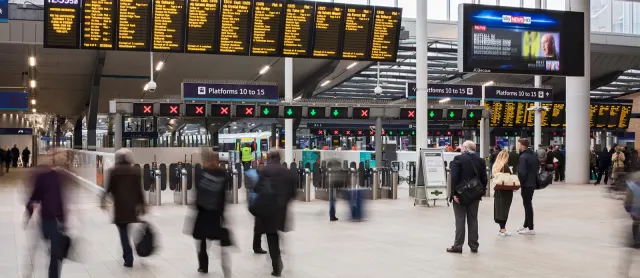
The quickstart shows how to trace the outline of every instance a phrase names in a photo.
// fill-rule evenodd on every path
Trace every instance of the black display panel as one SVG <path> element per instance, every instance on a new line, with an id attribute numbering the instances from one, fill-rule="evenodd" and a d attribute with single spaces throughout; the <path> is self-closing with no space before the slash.
<path id="1" fill-rule="evenodd" d="M 332 59 L 339 58 L 342 40 L 342 37 L 345 14 L 345 5 L 317 3 L 316 10 L 314 40 L 312 55 L 315 58 L 323 58 Z"/>
<path id="2" fill-rule="evenodd" d="M 468 4 L 459 5 L 460 21 L 458 26 L 460 35 L 458 40 L 459 50 L 459 68 L 461 72 L 481 72 L 573 76 L 584 76 L 584 48 L 578 47 L 584 45 L 584 14 L 579 12 L 570 12 Z"/>
<path id="3" fill-rule="evenodd" d="M 154 114 L 154 104 L 152 103 L 133 103 L 133 111 L 132 116 L 153 116 Z"/>
<path id="4" fill-rule="evenodd" d="M 168 52 L 184 52 L 185 8 L 185 0 L 159 0 L 154 1 L 153 32 L 153 36 L 152 45 L 153 51 Z"/>
<path id="5" fill-rule="evenodd" d="M 283 56 L 294 57 L 310 57 L 310 45 L 309 40 L 311 37 L 311 32 L 313 29 L 315 7 L 313 3 L 297 2 L 299 3 L 287 3 L 285 9 L 285 18 L 283 36 Z"/>
<path id="6" fill-rule="evenodd" d="M 619 123 L 620 119 L 620 114 L 621 106 L 619 105 L 611 105 L 610 107 L 609 114 L 609 118 L 607 122 L 607 128 L 611 129 L 615 129 L 618 128 Z"/>
<path id="7" fill-rule="evenodd" d="M 181 115 L 180 110 L 180 104 L 178 103 L 160 103 L 159 116 L 169 116 L 167 117 L 174 116 L 179 116 Z"/>
<path id="8" fill-rule="evenodd" d="M 416 118 L 416 109 L 414 108 L 401 108 L 400 111 L 400 116 L 399 118 L 403 120 L 415 120 Z M 433 111 L 432 109 L 431 111 Z"/>
<path id="9" fill-rule="evenodd" d="M 631 114 L 632 110 L 632 106 L 630 105 L 622 105 L 620 111 L 620 117 L 617 129 L 628 129 L 629 127 Z"/>
<path id="10" fill-rule="evenodd" d="M 515 120 L 517 111 L 517 107 L 515 102 L 503 102 L 503 107 L 502 126 L 505 127 L 514 127 L 515 125 Z"/>
<path id="11" fill-rule="evenodd" d="M 526 115 L 527 120 L 526 121 L 526 126 L 529 127 L 534 127 L 535 121 L 535 115 L 534 111 L 527 111 Z M 534 107 L 535 107 L 535 103 L 527 103 L 526 108 L 527 106 L 527 109 Z"/>
<path id="12" fill-rule="evenodd" d="M 314 135 L 324 136 L 325 134 L 325 130 L 323 129 L 310 129 L 310 133 Z"/>
<path id="13" fill-rule="evenodd" d="M 600 104 L 599 107 L 597 116 L 596 120 L 596 124 L 595 127 L 598 128 L 603 128 L 607 127 L 610 111 L 610 109 L 611 105 L 607 104 Z"/>
<path id="14" fill-rule="evenodd" d="M 354 107 L 352 113 L 352 118 L 355 119 L 369 119 L 370 117 L 370 108 L 356 107 Z"/>
<path id="15" fill-rule="evenodd" d="M 251 49 L 251 55 L 262 56 L 279 56 L 281 52 L 281 46 L 280 42 L 282 21 L 284 13 L 283 1 L 269 0 L 255 0 L 254 5 L 253 27 Z"/>
<path id="16" fill-rule="evenodd" d="M 490 124 L 491 127 L 499 127 L 501 126 L 503 121 L 504 107 L 504 102 L 494 101 L 496 102 L 487 102 L 487 108 L 490 109 L 491 113 Z"/>
<path id="17" fill-rule="evenodd" d="M 45 48 L 79 48 L 80 20 L 80 4 L 78 0 L 45 0 L 44 5 L 44 23 L 45 21 L 43 40 L 43 44 Z"/>
<path id="18" fill-rule="evenodd" d="M 467 109 L 466 115 L 466 119 L 469 120 L 480 120 L 482 116 L 482 110 L 480 109 Z"/>
<path id="19" fill-rule="evenodd" d="M 527 113 L 528 103 L 524 102 L 516 102 L 515 105 L 516 105 L 516 109 L 514 126 L 517 127 L 525 127 L 527 123 Z"/>
<path id="20" fill-rule="evenodd" d="M 210 111 L 211 117 L 220 117 L 229 118 L 231 115 L 231 106 L 227 104 L 211 104 L 211 109 Z"/>
<path id="21" fill-rule="evenodd" d="M 218 25 L 220 2 L 220 0 L 188 0 L 187 18 L 186 39 L 186 52 L 201 53 L 215 53 L 219 47 L 216 32 Z"/>
<path id="22" fill-rule="evenodd" d="M 546 107 L 547 109 L 541 111 L 541 126 L 544 127 L 548 127 L 550 124 L 551 117 L 553 109 L 553 104 L 549 103 L 545 103 L 541 104 L 542 107 Z M 535 119 L 535 113 L 530 113 L 534 119 Z"/>
<path id="23" fill-rule="evenodd" d="M 371 36 L 371 31 L 373 23 L 373 12 L 374 8 L 370 6 L 347 6 L 345 17 L 344 39 L 343 40 L 342 59 L 366 60 L 370 54 Z"/>
<path id="24" fill-rule="evenodd" d="M 550 123 L 550 127 L 554 127 L 555 128 L 559 127 L 563 127 L 565 122 L 565 115 L 566 113 L 565 108 L 565 104 L 563 103 L 554 103 L 553 106 L 552 110 L 550 112 L 551 116 Z"/>
<path id="25" fill-rule="evenodd" d="M 81 48 L 86 49 L 97 49 L 112 50 L 115 46 L 116 21 L 115 16 L 116 4 L 116 0 L 84 0 L 83 2 L 81 27 L 82 25 Z"/>
<path id="26" fill-rule="evenodd" d="M 597 117 L 599 110 L 599 105 L 597 104 L 590 104 L 590 127 L 595 127 L 597 121 Z"/>
<path id="27" fill-rule="evenodd" d="M 250 28 L 252 8 L 252 1 L 244 0 L 224 0 L 221 7 L 220 18 L 219 47 L 219 53 L 226 54 L 249 55 L 250 35 Z"/>
<path id="28" fill-rule="evenodd" d="M 441 120 L 443 117 L 443 110 L 441 109 L 431 109 L 427 111 L 428 120 Z"/>
<path id="29" fill-rule="evenodd" d="M 262 105 L 260 108 L 259 114 L 257 115 L 262 118 L 278 118 L 279 114 L 279 108 L 281 107 L 277 106 L 273 105 L 274 106 L 268 105 Z"/>
<path id="30" fill-rule="evenodd" d="M 235 117 L 255 117 L 257 113 L 256 111 L 256 107 L 253 105 L 236 105 L 235 108 Z"/>
<path id="31" fill-rule="evenodd" d="M 463 110 L 461 109 L 447 109 L 446 119 L 449 120 L 461 120 L 463 117 Z"/>
<path id="32" fill-rule="evenodd" d="M 371 52 L 369 59 L 375 61 L 383 61 L 396 62 L 401 28 L 402 12 L 402 8 L 382 7 L 375 7 L 374 14 L 374 21 L 372 33 Z"/>
<path id="33" fill-rule="evenodd" d="M 300 106 L 285 106 L 283 111 L 284 113 L 283 114 L 285 118 L 298 118 L 302 116 L 302 107 Z"/>
<path id="34" fill-rule="evenodd" d="M 152 8 L 152 0 L 119 0 L 118 5 L 117 38 L 118 38 L 117 49 L 122 50 L 150 51 L 151 40 Z"/>
<path id="35" fill-rule="evenodd" d="M 326 117 L 325 112 L 325 108 L 323 107 L 308 107 L 307 112 L 307 118 L 312 119 L 316 118 L 321 119 Z"/>
<path id="36" fill-rule="evenodd" d="M 335 119 L 344 119 L 348 118 L 348 107 L 334 107 L 330 109 L 330 118 Z"/>
<path id="37" fill-rule="evenodd" d="M 185 116 L 196 117 L 202 117 L 206 116 L 206 104 L 185 104 Z"/>

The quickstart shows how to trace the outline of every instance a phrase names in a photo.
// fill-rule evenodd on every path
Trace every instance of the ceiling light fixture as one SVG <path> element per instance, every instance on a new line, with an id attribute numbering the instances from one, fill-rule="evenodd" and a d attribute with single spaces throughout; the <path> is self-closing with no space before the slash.
<path id="1" fill-rule="evenodd" d="M 36 64 L 36 60 L 35 56 L 30 56 L 28 60 L 29 61 L 29 65 L 30 67 L 34 67 Z"/>
<path id="2" fill-rule="evenodd" d="M 36 108 L 33 108 L 32 111 L 34 113 L 38 112 L 37 111 Z"/>
<path id="3" fill-rule="evenodd" d="M 155 69 L 157 70 L 155 71 L 160 71 L 163 67 L 164 66 L 164 62 L 162 61 L 158 62 L 158 63 Z"/>
<path id="4" fill-rule="evenodd" d="M 437 102 L 441 103 L 445 103 L 450 101 L 452 99 L 450 98 L 445 98 L 441 99 Z"/>
<path id="5" fill-rule="evenodd" d="M 301 99 L 302 97 L 303 96 L 299 96 L 295 98 L 294 101 L 297 101 Z"/>
<path id="6" fill-rule="evenodd" d="M 35 88 L 37 84 L 36 85 L 36 80 L 30 80 L 30 86 L 31 88 Z"/>
<path id="7" fill-rule="evenodd" d="M 270 67 L 271 66 L 267 65 L 263 67 L 259 72 L 260 75 L 262 75 L 269 71 Z"/>
<path id="8" fill-rule="evenodd" d="M 34 105 L 36 104 L 36 99 L 34 98 L 32 99 L 31 100 L 31 104 Z"/>
<path id="9" fill-rule="evenodd" d="M 144 85 L 143 90 L 146 91 L 148 90 L 148 83 Z"/>
<path id="10" fill-rule="evenodd" d="M 489 81 L 485 83 L 481 86 L 490 86 L 494 84 L 494 81 Z"/>
<path id="11" fill-rule="evenodd" d="M 327 80 L 323 82 L 320 86 L 323 87 L 327 85 L 331 82 L 331 80 Z"/>
<path id="12" fill-rule="evenodd" d="M 350 69 L 356 66 L 359 62 L 354 62 L 348 66 L 347 69 Z"/>

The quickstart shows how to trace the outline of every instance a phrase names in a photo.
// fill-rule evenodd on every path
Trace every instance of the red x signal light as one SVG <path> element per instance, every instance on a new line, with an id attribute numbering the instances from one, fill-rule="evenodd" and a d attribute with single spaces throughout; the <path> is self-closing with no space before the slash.
<path id="1" fill-rule="evenodd" d="M 196 106 L 195 109 L 195 113 L 198 114 L 204 114 L 204 106 Z"/>
<path id="2" fill-rule="evenodd" d="M 220 107 L 220 115 L 229 115 L 229 107 Z"/>
<path id="3" fill-rule="evenodd" d="M 152 105 L 143 105 L 143 113 L 147 114 L 151 114 L 152 112 Z"/>
<path id="4" fill-rule="evenodd" d="M 245 115 L 253 115 L 254 109 L 253 107 L 247 107 L 249 108 L 245 108 Z"/>
<path id="5" fill-rule="evenodd" d="M 168 112 L 171 114 L 179 114 L 178 107 L 177 105 L 173 105 L 169 106 L 170 111 Z"/>
<path id="6" fill-rule="evenodd" d="M 335 135 L 339 135 L 339 130 L 334 130 L 333 133 Z"/>
<path id="7" fill-rule="evenodd" d="M 415 118 L 416 116 L 416 111 L 414 110 L 409 110 L 407 111 L 408 113 L 408 118 Z"/>

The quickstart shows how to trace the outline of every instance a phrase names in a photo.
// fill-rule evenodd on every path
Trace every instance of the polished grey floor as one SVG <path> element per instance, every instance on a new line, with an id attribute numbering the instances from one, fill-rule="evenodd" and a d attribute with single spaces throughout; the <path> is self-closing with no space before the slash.
<path id="1" fill-rule="evenodd" d="M 368 221 L 357 223 L 347 221 L 348 206 L 341 201 L 338 205 L 340 221 L 329 223 L 327 202 L 295 203 L 292 210 L 295 231 L 286 234 L 284 242 L 284 277 L 349 277 L 599 277 L 619 277 L 620 262 L 624 259 L 627 250 L 622 247 L 623 235 L 627 233 L 629 223 L 622 209 L 620 201 L 606 198 L 602 188 L 590 185 L 574 186 L 558 184 L 536 193 L 534 197 L 536 236 L 515 235 L 503 238 L 497 236 L 497 225 L 493 223 L 493 204 L 491 199 L 485 199 L 480 205 L 480 253 L 472 254 L 466 249 L 462 255 L 444 253 L 453 240 L 453 211 L 442 202 L 436 207 L 413 207 L 413 200 L 406 197 L 396 200 L 383 200 L 366 203 Z M 87 190 L 77 187 L 71 193 L 71 219 L 69 225 L 72 234 L 78 235 L 76 255 L 80 262 L 64 262 L 62 277 L 89 277 L 94 278 L 119 277 L 204 277 L 196 272 L 197 265 L 194 241 L 182 231 L 188 211 L 185 206 L 167 205 L 151 209 L 147 217 L 160 231 L 161 249 L 157 255 L 144 259 L 137 258 L 132 269 L 122 268 L 121 253 L 116 228 L 110 222 L 110 215 L 98 210 L 98 197 Z M 0 178 L 0 277 L 45 277 L 47 263 L 44 245 L 38 240 L 35 225 L 24 228 L 24 182 L 27 178 L 27 172 L 23 170 Z M 228 218 L 238 246 L 232 254 L 234 277 L 269 277 L 270 263 L 267 256 L 253 255 L 251 248 L 252 226 L 253 221 L 244 204 L 228 206 Z M 508 228 L 514 230 L 524 221 L 521 199 L 518 194 L 514 199 Z M 216 254 L 220 248 L 211 247 L 211 273 L 207 277 L 222 277 Z M 634 266 L 633 274 L 640 274 Z"/>

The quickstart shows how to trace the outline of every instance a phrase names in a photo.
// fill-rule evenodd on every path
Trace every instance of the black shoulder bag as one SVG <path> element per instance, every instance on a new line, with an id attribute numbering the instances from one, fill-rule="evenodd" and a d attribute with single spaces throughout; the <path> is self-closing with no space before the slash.
<path id="1" fill-rule="evenodd" d="M 471 158 L 466 158 L 475 174 L 475 176 L 467 180 L 462 188 L 456 190 L 457 196 L 461 205 L 465 206 L 469 205 L 478 200 L 480 200 L 485 193 L 485 187 L 479 179 L 479 175 L 477 170 L 473 164 Z"/>

